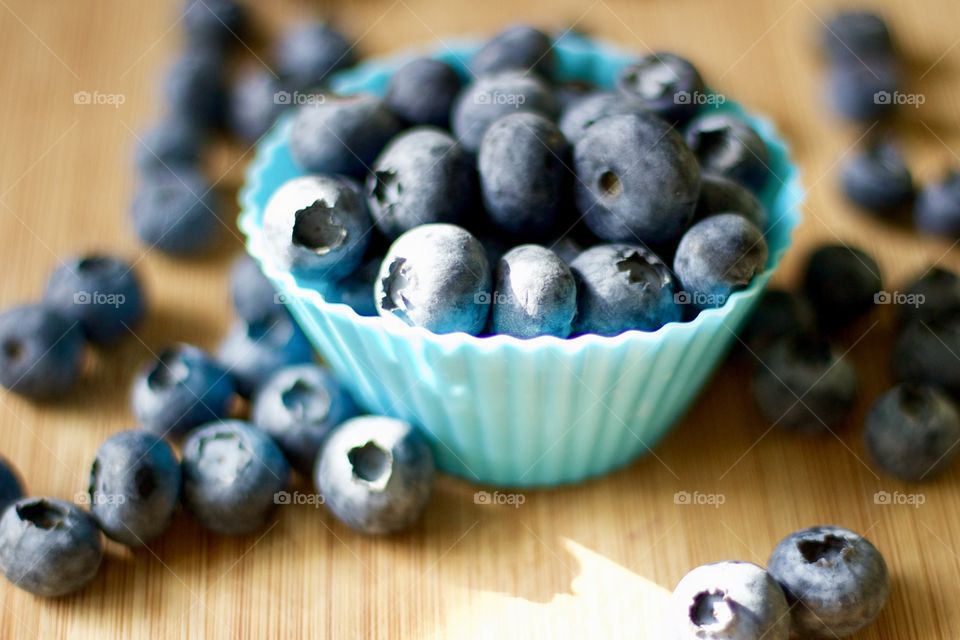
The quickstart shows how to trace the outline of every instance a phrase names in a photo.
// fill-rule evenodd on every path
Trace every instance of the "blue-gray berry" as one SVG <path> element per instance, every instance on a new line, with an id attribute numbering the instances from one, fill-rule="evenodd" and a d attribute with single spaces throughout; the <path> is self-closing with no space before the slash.
<path id="1" fill-rule="evenodd" d="M 573 324 L 577 311 L 577 290 L 574 277 L 569 267 L 552 251 L 539 245 L 522 245 L 509 251 L 500 259 L 497 267 L 492 309 L 492 333 L 511 335 L 522 338 L 530 338 L 542 335 L 566 337 L 573 331 Z"/>
<path id="2" fill-rule="evenodd" d="M 68 392 L 80 375 L 84 351 L 84 338 L 78 322 L 65 319 L 61 314 L 42 305 L 37 304 L 15 307 L 0 313 L 0 385 L 25 397 L 36 400 L 54 399 Z"/>

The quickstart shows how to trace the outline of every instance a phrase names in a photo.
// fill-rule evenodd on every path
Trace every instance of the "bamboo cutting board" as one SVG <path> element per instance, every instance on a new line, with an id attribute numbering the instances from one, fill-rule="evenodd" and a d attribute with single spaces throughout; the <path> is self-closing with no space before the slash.
<path id="1" fill-rule="evenodd" d="M 652 455 L 603 479 L 551 491 L 526 491 L 509 506 L 475 504 L 475 486 L 443 477 L 424 521 L 414 531 L 389 539 L 360 538 L 311 505 L 280 508 L 275 523 L 255 536 L 233 539 L 209 535 L 183 515 L 154 547 L 134 553 L 110 542 L 101 575 L 81 594 L 46 602 L 0 583 L 0 638 L 173 638 L 202 637 L 469 638 L 664 638 L 660 613 L 671 589 L 685 572 L 703 562 L 737 558 L 762 563 L 778 540 L 792 530 L 819 523 L 838 523 L 866 535 L 884 552 L 894 578 L 890 603 L 878 623 L 858 639 L 960 639 L 960 467 L 931 483 L 912 488 L 876 474 L 867 466 L 860 438 L 863 410 L 890 383 L 887 365 L 894 326 L 886 308 L 848 336 L 862 383 L 857 413 L 839 436 L 807 440 L 768 430 L 746 391 L 751 356 L 732 357 L 670 437 Z M 229 322 L 225 266 L 241 246 L 235 228 L 211 257 L 179 263 L 137 246 L 127 229 L 126 212 L 134 181 L 130 162 L 135 132 L 160 112 L 157 78 L 181 45 L 174 3 L 143 0 L 0 0 L 0 128 L 4 134 L 0 159 L 0 307 L 35 299 L 58 258 L 95 248 L 118 252 L 133 260 L 148 289 L 153 313 L 142 329 L 115 349 L 93 353 L 79 390 L 57 406 L 35 407 L 9 394 L 0 394 L 0 452 L 19 465 L 31 493 L 71 499 L 86 487 L 88 466 L 98 445 L 111 433 L 132 426 L 126 391 L 135 368 L 166 343 L 182 340 L 213 348 Z M 367 0 L 340 4 L 275 1 L 254 3 L 262 30 L 268 33 L 313 7 L 337 21 L 367 56 L 436 43 L 438 38 L 490 33 L 511 21 L 527 20 L 555 30 L 571 26 L 636 50 L 675 49 L 694 59 L 714 87 L 773 119 L 792 144 L 809 192 L 803 223 L 777 281 L 791 283 L 808 248 L 820 241 L 854 242 L 878 256 L 892 290 L 932 262 L 960 270 L 960 259 L 952 244 L 868 219 L 844 204 L 835 190 L 835 165 L 861 134 L 833 120 L 819 102 L 822 71 L 811 42 L 831 3 L 818 0 L 568 0 L 545 2 Z M 886 11 L 910 60 L 910 89 L 926 99 L 920 108 L 908 107 L 897 129 L 919 178 L 926 181 L 960 160 L 960 6 L 954 0 L 889 1 L 868 3 Z M 209 171 L 231 203 L 251 151 L 221 147 L 211 154 Z M 268 61 L 258 40 L 240 47 L 250 65 Z M 76 104 L 74 94 L 83 92 L 113 95 L 112 104 Z M 875 493 L 912 494 L 912 504 L 877 504 Z M 675 504 L 677 491 L 715 496 L 705 504 Z"/>

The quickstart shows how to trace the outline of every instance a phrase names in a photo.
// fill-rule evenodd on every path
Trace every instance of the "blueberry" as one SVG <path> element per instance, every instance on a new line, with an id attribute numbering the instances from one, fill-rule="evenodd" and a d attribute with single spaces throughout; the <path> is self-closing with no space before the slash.
<path id="1" fill-rule="evenodd" d="M 467 218 L 477 199 L 476 173 L 472 161 L 447 132 L 431 127 L 415 127 L 397 136 L 383 151 L 373 165 L 373 173 L 366 178 L 366 199 L 372 218 L 380 231 L 389 238 L 394 238 L 420 224 L 440 222 L 456 223 Z"/>
<path id="2" fill-rule="evenodd" d="M 430 58 L 418 58 L 405 65 L 392 75 L 389 81 L 384 101 L 388 107 L 399 119 L 410 125 L 429 125 L 445 128 L 449 127 L 450 114 L 456 97 L 462 88 L 461 79 L 453 68 L 443 61 Z"/>
<path id="3" fill-rule="evenodd" d="M 168 70 L 163 85 L 166 101 L 173 116 L 192 122 L 195 126 L 209 129 L 218 127 L 223 123 L 226 104 L 226 86 L 224 76 L 224 64 L 222 54 L 211 46 L 192 46 L 187 48 Z"/>
<path id="4" fill-rule="evenodd" d="M 375 300 L 378 312 L 382 317 L 395 319 L 412 326 L 423 327 L 435 333 L 464 332 L 477 335 L 486 324 L 489 313 L 492 279 L 490 266 L 484 248 L 476 238 L 462 228 L 447 224 L 428 224 L 413 228 L 399 237 L 391 246 L 382 262 L 375 286 Z"/>
<path id="5" fill-rule="evenodd" d="M 758 365 L 753 377 L 753 395 L 764 415 L 771 424 L 790 431 L 815 434 L 834 429 L 842 424 L 853 406 L 857 388 L 857 377 L 853 366 L 826 342 L 808 335 L 783 337 L 761 353 Z"/>
<path id="6" fill-rule="evenodd" d="M 701 189 L 695 213 L 694 220 L 698 221 L 710 216 L 723 213 L 736 213 L 742 215 L 755 225 L 761 230 L 766 229 L 768 218 L 767 210 L 751 191 L 739 183 L 719 175 L 703 174 L 701 178 Z"/>
<path id="7" fill-rule="evenodd" d="M 262 319 L 274 313 L 280 300 L 270 280 L 265 276 L 256 262 L 246 254 L 236 259 L 231 266 L 229 281 L 229 290 L 233 308 L 237 316 L 243 321 L 252 322 Z"/>
<path id="8" fill-rule="evenodd" d="M 248 15 L 243 5 L 235 0 L 186 0 L 183 11 L 182 20 L 185 29 L 192 42 L 207 44 L 211 43 L 224 46 L 243 36 L 247 25 Z"/>
<path id="9" fill-rule="evenodd" d="M 893 98 L 901 84 L 900 74 L 895 63 L 885 58 L 869 58 L 859 60 L 855 59 L 833 66 L 829 71 L 827 77 L 827 99 L 834 111 L 840 116 L 850 121 L 863 122 L 875 121 L 889 115 L 896 107 L 896 102 Z"/>
<path id="10" fill-rule="evenodd" d="M 912 175 L 899 150 L 892 142 L 882 140 L 875 141 L 847 157 L 841 168 L 841 185 L 844 193 L 851 202 L 871 212 L 883 215 L 898 211 L 912 201 L 915 192 Z"/>
<path id="11" fill-rule="evenodd" d="M 925 186 L 918 195 L 914 211 L 914 219 L 918 228 L 925 232 L 953 237 L 960 236 L 960 171 L 953 170 L 943 180 Z"/>
<path id="12" fill-rule="evenodd" d="M 616 87 L 622 95 L 642 103 L 644 107 L 671 123 L 684 123 L 695 115 L 699 107 L 698 97 L 706 91 L 703 79 L 697 69 L 686 59 L 671 53 L 660 52 L 650 54 L 633 63 L 622 68 L 616 79 Z"/>
<path id="13" fill-rule="evenodd" d="M 507 71 L 481 77 L 462 91 L 455 102 L 451 116 L 453 133 L 465 150 L 472 154 L 477 152 L 484 134 L 494 121 L 507 114 L 518 112 L 533 112 L 552 118 L 556 113 L 556 103 L 549 87 L 538 78 L 514 71 Z"/>
<path id="14" fill-rule="evenodd" d="M 259 140 L 271 127 L 284 106 L 279 81 L 269 70 L 261 68 L 251 68 L 238 75 L 229 91 L 227 109 L 227 122 L 235 135 L 247 143 L 253 143 Z"/>
<path id="15" fill-rule="evenodd" d="M 789 610 L 782 589 L 763 568 L 748 562 L 727 561 L 703 565 L 687 573 L 676 586 L 670 602 L 670 618 L 675 639 L 682 640 L 788 640 L 790 628 Z"/>
<path id="16" fill-rule="evenodd" d="M 956 446 L 960 441 L 960 415 L 952 401 L 934 386 L 908 384 L 898 386 L 883 394 L 874 404 L 866 418 L 865 442 L 867 449 L 875 463 L 888 473 L 904 481 L 920 481 L 930 478 L 947 469 L 960 450 Z"/>
<path id="17" fill-rule="evenodd" d="M 132 430 L 114 434 L 101 445 L 91 468 L 89 493 L 92 514 L 103 532 L 110 538 L 128 546 L 141 546 L 158 537 L 167 529 L 178 505 L 181 487 L 181 472 L 179 463 L 171 447 L 156 435 L 144 430 Z"/>
<path id="18" fill-rule="evenodd" d="M 322 85 L 333 71 L 353 65 L 355 60 L 351 43 L 340 33 L 328 25 L 319 22 L 312 21 L 298 24 L 283 34 L 275 50 L 275 56 L 278 68 L 287 85 L 296 90 L 313 88 Z"/>
<path id="19" fill-rule="evenodd" d="M 137 167 L 142 173 L 159 172 L 166 173 L 189 170 L 199 164 L 204 137 L 200 129 L 188 119 L 176 117 L 166 117 L 142 133 L 137 140 L 134 152 L 134 160 Z"/>
<path id="20" fill-rule="evenodd" d="M 569 267 L 552 251 L 539 245 L 522 245 L 507 252 L 500 260 L 497 268 L 492 311 L 492 325 L 494 333 L 511 335 L 522 338 L 529 338 L 541 335 L 566 337 L 573 331 L 573 323 L 577 310 L 577 294 L 576 283 Z"/>
<path id="21" fill-rule="evenodd" d="M 93 518 L 74 504 L 51 498 L 23 498 L 6 509 L 0 519 L 0 569 L 12 584 L 41 597 L 57 597 L 78 591 L 92 581 L 100 566 L 103 554 L 101 535 Z"/>
<path id="22" fill-rule="evenodd" d="M 571 144 L 578 142 L 589 128 L 599 120 L 614 115 L 643 114 L 645 110 L 641 102 L 616 93 L 608 92 L 596 92 L 587 95 L 571 103 L 561 114 L 559 121 L 559 129 Z"/>
<path id="23" fill-rule="evenodd" d="M 420 434 L 405 422 L 387 417 L 363 416 L 344 422 L 329 437 L 318 458 L 315 470 L 316 486 L 325 499 L 325 504 L 336 517 L 350 527 L 367 534 L 386 534 L 410 527 L 421 517 L 431 494 L 435 471 L 432 452 Z"/>
<path id="24" fill-rule="evenodd" d="M 259 387 L 254 394 L 251 417 L 253 423 L 273 438 L 294 468 L 306 475 L 310 475 L 323 439 L 336 426 L 357 413 L 357 409 L 350 397 L 328 370 L 315 364 L 307 364 L 288 367 L 278 370 Z"/>
<path id="25" fill-rule="evenodd" d="M 131 396 L 132 410 L 140 425 L 160 437 L 179 437 L 198 425 L 227 416 L 235 393 L 234 383 L 230 375 L 202 350 L 188 344 L 177 344 L 161 351 L 157 358 L 141 370 L 134 380 Z"/>
<path id="26" fill-rule="evenodd" d="M 720 175 L 738 182 L 756 191 L 763 187 L 769 176 L 769 154 L 765 143 L 753 128 L 735 115 L 724 113 L 709 113 L 694 119 L 687 128 L 685 134 L 687 143 L 696 156 L 703 171 Z"/>
<path id="27" fill-rule="evenodd" d="M 575 277 L 578 296 L 578 308 L 574 326 L 574 334 L 590 333 L 611 336 L 630 330 L 655 331 L 664 325 L 681 319 L 681 311 L 675 302 L 675 295 L 679 288 L 670 270 L 658 257 L 645 247 L 622 244 L 603 244 L 587 249 L 571 262 L 570 267 Z"/>
<path id="28" fill-rule="evenodd" d="M 810 255 L 804 272 L 803 287 L 804 292 L 813 305 L 819 326 L 829 329 L 843 328 L 872 309 L 877 295 L 883 287 L 879 265 L 868 255 L 858 248 L 839 245 L 824 245 Z"/>
<path id="29" fill-rule="evenodd" d="M 173 173 L 158 173 L 147 175 L 139 186 L 132 202 L 131 213 L 133 228 L 140 241 L 150 247 L 175 256 L 195 255 L 209 249 L 219 239 L 221 223 L 218 217 L 218 204 L 216 196 L 208 182 L 197 171 L 181 168 Z"/>
<path id="30" fill-rule="evenodd" d="M 377 257 L 370 260 L 352 274 L 337 282 L 336 286 L 326 297 L 328 302 L 345 304 L 353 308 L 358 315 L 371 317 L 378 315 L 374 296 L 374 284 L 380 269 L 381 259 Z"/>
<path id="31" fill-rule="evenodd" d="M 141 286 L 131 265 L 117 258 L 93 254 L 68 260 L 56 268 L 48 281 L 44 295 L 44 304 L 60 313 L 69 322 L 77 322 L 89 341 L 100 344 L 112 342 L 125 335 L 140 323 L 146 312 L 145 301 Z"/>
<path id="32" fill-rule="evenodd" d="M 284 307 L 279 306 L 273 314 L 252 322 L 236 321 L 218 348 L 218 359 L 235 380 L 238 392 L 246 398 L 278 369 L 290 365 L 311 363 L 315 356 L 310 342 Z"/>
<path id="33" fill-rule="evenodd" d="M 263 231 L 271 259 L 280 266 L 314 278 L 336 281 L 354 271 L 360 263 L 370 238 L 371 222 L 369 212 L 357 185 L 349 178 L 338 176 L 317 175 L 297 177 L 288 181 L 275 191 L 266 205 L 263 218 Z"/>
<path id="34" fill-rule="evenodd" d="M 879 56 L 893 57 L 895 53 L 892 37 L 888 26 L 881 16 L 867 11 L 859 10 L 845 10 L 833 16 L 824 24 L 821 39 L 823 48 L 828 58 L 838 63 L 850 62 L 852 60 Z"/>
<path id="35" fill-rule="evenodd" d="M 693 225 L 681 238 L 674 260 L 674 271 L 679 279 L 682 287 L 691 297 L 690 302 L 700 309 L 723 306 L 731 294 L 748 286 L 754 277 L 764 271 L 768 255 L 767 246 L 761 231 L 750 221 L 738 214 L 726 213 L 709 217 Z"/>
<path id="36" fill-rule="evenodd" d="M 182 499 L 185 508 L 205 527 L 217 533 L 228 535 L 242 535 L 254 532 L 264 526 L 274 507 L 276 493 L 286 489 L 291 469 L 278 446 L 266 434 L 247 423 L 239 421 L 224 421 L 207 424 L 193 431 L 183 445 L 182 461 L 183 487 Z"/>
<path id="37" fill-rule="evenodd" d="M 893 366 L 895 377 L 898 381 L 924 383 L 938 386 L 952 395 L 954 399 L 960 400 L 960 361 L 955 354 L 960 354 L 960 315 L 951 314 L 932 318 L 929 322 L 912 322 L 905 326 L 901 332 L 894 347 Z"/>
<path id="38" fill-rule="evenodd" d="M 700 174 L 697 160 L 678 134 L 660 119 L 649 115 L 621 115 L 604 118 L 590 127 L 574 147 L 574 162 L 577 178 L 574 185 L 575 202 L 590 230 L 603 240 L 653 244 L 666 243 L 679 237 L 690 222 L 696 206 L 700 188 Z"/>
<path id="39" fill-rule="evenodd" d="M 741 338 L 751 351 L 761 351 L 782 337 L 795 337 L 813 333 L 815 326 L 814 312 L 808 301 L 802 296 L 790 291 L 773 289 L 767 289 L 741 334 Z"/>
<path id="40" fill-rule="evenodd" d="M 528 237 L 544 237 L 555 229 L 563 207 L 567 200 L 572 176 L 568 168 L 569 145 L 555 124 L 543 116 L 533 113 L 516 113 L 503 116 L 489 127 L 483 137 L 479 150 L 478 165 L 483 201 L 489 216 L 500 228 L 512 234 Z"/>
<path id="41" fill-rule="evenodd" d="M 69 321 L 57 312 L 40 305 L 24 305 L 0 313 L 0 386 L 31 399 L 40 400 L 58 397 L 69 391 L 80 375 L 83 360 L 84 342 L 82 331 L 76 321 Z"/>
<path id="42" fill-rule="evenodd" d="M 23 497 L 23 490 L 19 475 L 11 463 L 0 455 L 0 515 L 10 504 Z"/>
<path id="43" fill-rule="evenodd" d="M 849 530 L 833 526 L 819 526 L 802 530 L 789 535 L 777 545 L 768 562 L 768 572 L 784 589 L 791 612 L 791 632 L 797 637 L 825 637 L 836 638 L 850 635 L 872 623 L 880 613 L 886 602 L 889 591 L 889 578 L 886 565 L 881 554 L 868 540 Z"/>
<path id="44" fill-rule="evenodd" d="M 928 324 L 934 322 L 937 318 L 960 312 L 960 278 L 954 273 L 933 265 L 910 284 L 905 292 L 903 303 L 897 309 L 901 326 L 914 321 L 922 321 Z"/>
<path id="45" fill-rule="evenodd" d="M 540 30 L 527 25 L 515 25 L 505 29 L 486 42 L 470 61 L 470 68 L 473 74 L 480 76 L 511 70 L 528 72 L 532 71 L 548 79 L 554 74 L 555 58 L 551 38 Z"/>

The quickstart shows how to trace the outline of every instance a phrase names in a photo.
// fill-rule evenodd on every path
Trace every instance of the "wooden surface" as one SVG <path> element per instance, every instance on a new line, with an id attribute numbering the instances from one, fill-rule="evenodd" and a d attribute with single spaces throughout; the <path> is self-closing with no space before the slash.
<path id="1" fill-rule="evenodd" d="M 679 578 L 695 565 L 727 558 L 763 563 L 775 543 L 791 530 L 820 523 L 839 523 L 868 536 L 885 553 L 894 580 L 889 604 L 876 626 L 856 636 L 862 640 L 960 638 L 960 467 L 929 484 L 913 488 L 876 475 L 865 462 L 859 427 L 868 401 L 887 386 L 892 323 L 886 309 L 851 333 L 852 356 L 862 377 L 857 414 L 837 437 L 805 439 L 768 431 L 745 390 L 750 356 L 730 360 L 672 435 L 652 455 L 604 479 L 554 491 L 524 491 L 521 507 L 475 505 L 473 485 L 443 477 L 423 523 L 405 536 L 371 540 L 351 533 L 319 508 L 284 507 L 269 530 L 236 540 L 207 534 L 182 514 L 166 537 L 150 549 L 133 552 L 111 543 L 100 576 L 79 595 L 47 602 L 0 583 L 0 638 L 338 637 L 489 637 L 662 638 L 662 605 Z M 181 44 L 173 3 L 138 0 L 0 0 L 0 130 L 3 136 L 0 157 L 0 307 L 35 299 L 57 259 L 94 248 L 120 252 L 134 261 L 149 290 L 152 313 L 146 325 L 117 348 L 92 354 L 80 389 L 57 406 L 35 407 L 9 394 L 0 394 L 0 451 L 19 465 L 31 493 L 71 499 L 86 486 L 87 468 L 98 445 L 109 433 L 132 426 L 126 393 L 133 371 L 163 344 L 179 339 L 212 348 L 229 323 L 225 267 L 239 248 L 231 204 L 224 248 L 203 260 L 176 262 L 137 246 L 128 232 L 126 212 L 133 184 L 130 160 L 135 132 L 159 112 L 157 77 Z M 856 242 L 878 256 L 893 291 L 909 276 L 935 262 L 957 269 L 960 261 L 952 245 L 865 218 L 845 205 L 836 193 L 834 165 L 860 134 L 830 118 L 819 103 L 821 70 L 810 41 L 831 4 L 814 0 L 575 0 L 537 3 L 464 1 L 366 0 L 319 7 L 354 36 L 363 55 L 376 55 L 449 37 L 488 32 L 521 18 L 552 28 L 576 27 L 642 52 L 655 48 L 677 49 L 696 61 L 713 86 L 772 118 L 792 142 L 809 192 L 801 230 L 777 280 L 790 282 L 808 247 L 821 240 Z M 898 128 L 919 178 L 929 179 L 960 158 L 960 6 L 953 0 L 905 2 L 882 2 L 911 61 L 911 90 L 925 95 L 923 108 L 907 108 Z M 249 154 L 223 147 L 212 153 L 208 170 L 231 202 Z M 297 17 L 309 4 L 263 1 L 256 12 L 267 32 Z M 874 504 L 875 491 L 921 494 L 925 503 L 918 507 Z M 723 495 L 721 506 L 676 505 L 677 491 Z M 121 106 L 74 104 L 76 91 L 121 95 Z"/>

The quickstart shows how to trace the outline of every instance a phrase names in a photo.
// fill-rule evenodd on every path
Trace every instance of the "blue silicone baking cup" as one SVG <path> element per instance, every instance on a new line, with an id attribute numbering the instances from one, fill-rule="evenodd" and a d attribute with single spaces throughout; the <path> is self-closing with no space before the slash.
<path id="1" fill-rule="evenodd" d="M 461 333 L 440 335 L 375 317 L 361 317 L 349 306 L 324 300 L 335 285 L 296 277 L 269 262 L 262 237 L 262 212 L 271 194 L 286 181 L 303 173 L 289 155 L 290 117 L 281 119 L 259 146 L 241 193 L 240 228 L 247 238 L 247 249 L 278 290 L 320 354 L 367 412 L 403 418 L 418 426 L 432 440 L 439 468 L 476 482 L 509 486 L 545 486 L 574 482 L 611 471 L 650 451 L 691 405 L 728 350 L 790 244 L 792 230 L 798 225 L 804 193 L 795 166 L 790 162 L 787 147 L 767 120 L 749 115 L 733 102 L 713 99 L 710 108 L 737 113 L 756 128 L 769 147 L 772 176 L 761 198 L 771 216 L 765 234 L 770 252 L 766 270 L 745 289 L 732 295 L 723 307 L 701 312 L 693 321 L 669 324 L 654 332 L 629 331 L 614 337 L 585 335 L 570 339 L 542 337 L 527 340 L 501 335 L 480 338 Z M 555 46 L 559 79 L 585 79 L 609 88 L 619 69 L 637 56 L 581 37 L 563 39 Z M 335 75 L 331 88 L 340 93 L 383 93 L 390 75 L 417 53 L 370 61 Z M 466 74 L 466 63 L 479 45 L 460 42 L 431 53 Z"/>

